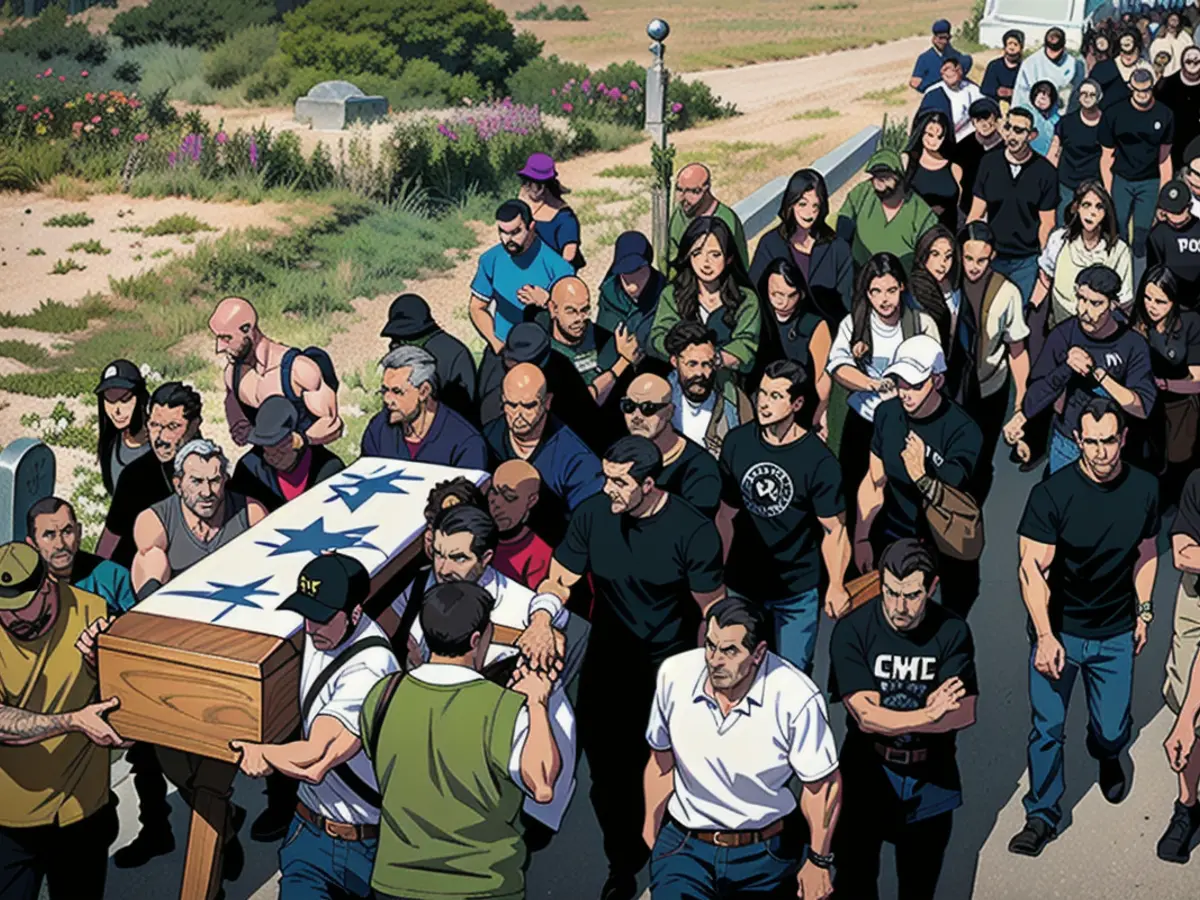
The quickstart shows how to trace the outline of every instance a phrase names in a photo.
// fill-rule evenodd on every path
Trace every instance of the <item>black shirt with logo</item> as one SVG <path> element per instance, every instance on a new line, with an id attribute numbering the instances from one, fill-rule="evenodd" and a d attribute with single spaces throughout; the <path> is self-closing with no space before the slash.
<path id="1" fill-rule="evenodd" d="M 569 570 L 580 575 L 590 571 L 596 595 L 592 623 L 595 630 L 624 649 L 644 654 L 655 664 L 669 656 L 695 647 L 701 615 L 692 593 L 712 593 L 722 585 L 722 547 L 715 524 L 682 499 L 669 495 L 665 505 L 654 515 L 644 518 L 613 514 L 608 496 L 602 493 L 584 500 L 574 511 L 564 541 L 555 549 L 554 558 Z"/>
<path id="2" fill-rule="evenodd" d="M 1146 336 L 1151 352 L 1151 366 L 1155 378 L 1175 380 L 1189 378 L 1189 366 L 1200 366 L 1200 313 L 1190 310 L 1181 310 L 1176 326 L 1169 332 L 1162 332 L 1156 329 L 1149 329 Z M 1173 399 L 1170 394 L 1160 391 L 1160 399 Z"/>
<path id="3" fill-rule="evenodd" d="M 998 256 L 1008 258 L 1033 256 L 1041 250 L 1039 238 L 1040 212 L 1056 210 L 1059 199 L 1057 171 L 1045 158 L 1035 152 L 1019 166 L 1010 163 L 1003 149 L 984 154 L 980 162 L 973 189 L 974 197 L 985 200 L 987 210 L 987 220 L 996 236 L 996 251 Z"/>
<path id="4" fill-rule="evenodd" d="M 807 431 L 801 439 L 782 446 L 770 445 L 763 440 L 756 421 L 732 429 L 725 438 L 721 452 L 722 500 L 739 511 L 734 522 L 734 536 L 727 567 L 728 586 L 754 599 L 773 600 L 792 597 L 817 587 L 820 577 L 819 544 L 824 531 L 817 518 L 830 518 L 846 512 L 839 461 L 816 434 Z"/>
<path id="5" fill-rule="evenodd" d="M 1113 173 L 1127 181 L 1159 180 L 1159 155 L 1162 146 L 1172 144 L 1174 137 L 1174 115 L 1165 104 L 1156 102 L 1149 110 L 1137 109 L 1131 100 L 1112 107 L 1105 112 L 1099 126 L 1101 145 L 1107 149 L 1115 149 Z"/>
<path id="6" fill-rule="evenodd" d="M 876 598 L 838 621 L 831 635 L 829 689 L 831 702 L 838 702 L 858 692 L 878 692 L 883 708 L 898 711 L 914 711 L 925 707 L 929 694 L 950 678 L 962 678 L 967 697 L 979 695 L 972 636 L 966 620 L 937 603 L 928 601 L 923 619 L 915 628 L 901 633 L 891 626 L 884 616 L 882 601 Z M 956 733 L 904 734 L 890 737 L 862 732 L 853 717 L 849 715 L 844 755 L 873 742 L 908 751 L 924 749 L 930 754 L 924 763 L 903 766 L 902 771 L 953 791 L 962 788 L 955 760 Z"/>
<path id="7" fill-rule="evenodd" d="M 1100 132 L 1101 122 L 1090 126 L 1082 120 L 1082 110 L 1077 110 L 1062 118 L 1055 126 L 1055 134 L 1059 139 L 1061 151 L 1058 167 L 1058 178 L 1060 185 L 1073 190 L 1085 181 L 1100 179 L 1100 163 L 1101 155 Z"/>
<path id="8" fill-rule="evenodd" d="M 105 529 L 120 539 L 111 558 L 113 562 L 126 567 L 131 567 L 137 549 L 133 536 L 134 524 L 140 513 L 175 493 L 173 484 L 174 462 L 163 463 L 151 452 L 143 455 L 127 466 L 118 482 L 105 522 Z"/>
<path id="9" fill-rule="evenodd" d="M 1017 534 L 1035 542 L 1056 547 L 1047 578 L 1050 589 L 1049 613 L 1053 631 L 1087 639 L 1106 639 L 1132 631 L 1136 622 L 1134 568 L 1140 543 L 1157 535 L 1160 525 L 1157 479 L 1144 471 L 1124 463 L 1120 475 L 1107 483 L 1098 483 L 1087 477 L 1077 462 L 1057 472 L 1031 490 Z"/>
<path id="10" fill-rule="evenodd" d="M 656 482 L 659 487 L 684 499 L 696 508 L 705 518 L 713 519 L 718 511 L 721 493 L 721 477 L 716 459 L 708 452 L 690 440 L 685 439 L 683 450 L 676 459 L 664 467 Z"/>
<path id="11" fill-rule="evenodd" d="M 1149 234 L 1147 242 L 1147 266 L 1164 265 L 1175 275 L 1180 287 L 1180 304 L 1188 308 L 1197 308 L 1200 304 L 1200 219 L 1192 216 L 1189 222 L 1180 229 L 1163 220 L 1154 225 Z"/>
<path id="12" fill-rule="evenodd" d="M 890 540 L 908 537 L 927 537 L 923 514 L 924 499 L 906 470 L 901 456 L 910 430 L 926 444 L 926 473 L 948 486 L 961 488 L 971 480 L 980 455 L 982 440 L 981 430 L 962 408 L 945 398 L 931 416 L 919 419 L 910 417 L 897 397 L 879 404 L 875 413 L 871 452 L 882 461 L 887 478 L 884 494 L 884 503 L 875 527 Z"/>

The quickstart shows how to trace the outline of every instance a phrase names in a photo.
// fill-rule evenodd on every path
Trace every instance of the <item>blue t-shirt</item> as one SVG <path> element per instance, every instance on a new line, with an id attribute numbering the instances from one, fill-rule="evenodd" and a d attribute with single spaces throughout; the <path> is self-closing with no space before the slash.
<path id="1" fill-rule="evenodd" d="M 125 567 L 81 550 L 76 557 L 72 573 L 72 585 L 104 599 L 110 615 L 118 615 L 129 610 L 136 604 L 137 600 L 132 587 L 130 570 Z"/>
<path id="2" fill-rule="evenodd" d="M 988 64 L 980 87 L 983 94 L 999 102 L 1000 98 L 999 91 L 1002 87 L 1011 90 L 1015 87 L 1019 66 L 1009 68 L 1002 56 Z"/>
<path id="3" fill-rule="evenodd" d="M 362 455 L 367 456 L 412 461 L 483 470 L 487 469 L 487 448 L 482 435 L 463 417 L 445 404 L 440 404 L 430 428 L 422 441 L 416 445 L 410 444 L 405 440 L 402 426 L 390 424 L 388 410 L 382 410 L 371 419 L 364 433 L 361 444 Z"/>
<path id="4" fill-rule="evenodd" d="M 581 230 L 579 221 L 576 215 L 570 207 L 564 207 L 558 211 L 550 221 L 535 221 L 535 230 L 539 238 L 557 253 L 561 254 L 567 244 L 579 244 L 581 240 Z"/>
<path id="5" fill-rule="evenodd" d="M 961 59 L 964 78 L 969 74 L 972 64 L 972 59 L 969 55 L 960 53 L 947 44 L 945 54 L 939 53 L 935 48 L 931 46 L 918 56 L 911 76 L 922 80 L 917 90 L 923 92 L 940 80 L 940 72 L 942 63 L 947 55 L 956 55 Z"/>
<path id="6" fill-rule="evenodd" d="M 526 285 L 537 286 L 549 291 L 558 279 L 575 273 L 573 267 L 539 237 L 535 237 L 531 246 L 515 258 L 499 243 L 482 254 L 471 287 L 472 293 L 482 299 L 491 301 L 494 305 L 495 334 L 499 340 L 504 341 L 512 327 L 523 321 L 524 303 L 517 297 L 517 291 Z"/>

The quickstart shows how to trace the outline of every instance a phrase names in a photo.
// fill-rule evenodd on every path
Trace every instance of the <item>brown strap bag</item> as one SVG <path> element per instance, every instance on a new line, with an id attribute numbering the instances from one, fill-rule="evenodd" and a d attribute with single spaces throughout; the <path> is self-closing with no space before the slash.
<path id="1" fill-rule="evenodd" d="M 926 501 L 925 514 L 935 543 L 939 552 L 953 559 L 964 561 L 978 560 L 984 548 L 984 529 L 982 513 L 977 503 L 963 491 L 935 481 L 933 498 Z"/>

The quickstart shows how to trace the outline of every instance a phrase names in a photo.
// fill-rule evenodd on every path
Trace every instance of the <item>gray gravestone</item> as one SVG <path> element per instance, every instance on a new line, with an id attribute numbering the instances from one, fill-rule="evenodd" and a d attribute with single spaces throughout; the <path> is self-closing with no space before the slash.
<path id="1" fill-rule="evenodd" d="M 357 86 L 345 81 L 329 81 L 314 86 L 305 97 L 296 100 L 294 116 L 297 121 L 310 123 L 312 128 L 318 130 L 341 130 L 355 122 L 369 123 L 387 116 L 388 106 L 386 98 L 379 96 L 366 96 Z"/>
<path id="2" fill-rule="evenodd" d="M 55 487 L 56 464 L 53 452 L 46 444 L 36 438 L 22 437 L 11 443 L 0 452 L 0 544 L 22 540 L 26 537 L 26 515 L 30 507 L 39 500 L 52 495 Z"/>

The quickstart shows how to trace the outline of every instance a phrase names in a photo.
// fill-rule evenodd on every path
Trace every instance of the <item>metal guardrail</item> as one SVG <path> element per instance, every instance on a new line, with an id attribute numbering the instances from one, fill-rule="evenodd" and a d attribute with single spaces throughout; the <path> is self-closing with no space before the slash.
<path id="1" fill-rule="evenodd" d="M 844 186 L 865 164 L 878 147 L 883 132 L 879 126 L 869 126 L 809 166 L 823 175 L 830 195 Z M 781 176 L 764 185 L 732 207 L 742 221 L 747 239 L 752 238 L 768 228 L 776 219 L 780 202 L 790 176 Z"/>

